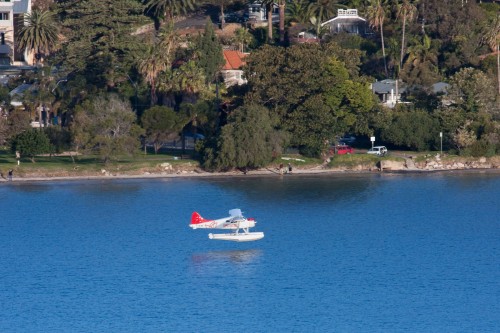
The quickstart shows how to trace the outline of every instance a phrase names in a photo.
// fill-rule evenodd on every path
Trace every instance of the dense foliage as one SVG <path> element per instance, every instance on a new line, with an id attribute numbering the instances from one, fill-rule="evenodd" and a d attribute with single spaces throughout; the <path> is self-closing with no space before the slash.
<path id="1" fill-rule="evenodd" d="M 450 0 L 367 0 L 345 1 L 308 0 L 275 1 L 280 13 L 279 23 L 269 19 L 265 28 L 248 25 L 230 32 L 218 29 L 213 22 L 222 17 L 221 27 L 226 26 L 224 17 L 241 16 L 249 0 L 119 0 L 51 0 L 37 2 L 18 41 L 22 47 L 36 54 L 41 70 L 12 81 L 10 89 L 25 80 L 35 87 L 23 96 L 23 109 L 9 105 L 11 96 L 0 90 L 0 96 L 4 102 L 0 124 L 0 142 L 12 144 L 32 132 L 29 125 L 32 120 L 45 121 L 62 128 L 45 130 L 55 152 L 68 148 L 101 154 L 103 162 L 124 153 L 135 153 L 141 138 L 144 145 L 152 144 L 156 152 L 165 141 L 191 136 L 205 138 L 196 144 L 204 166 L 209 169 L 254 168 L 264 166 L 291 146 L 308 155 L 322 157 L 337 137 L 350 133 L 364 138 L 374 135 L 385 144 L 397 148 L 416 150 L 437 149 L 440 131 L 445 149 L 464 154 L 497 154 L 500 148 L 500 4 Z M 220 71 L 224 63 L 222 49 L 250 50 L 244 70 L 248 85 L 224 87 Z M 371 28 L 367 34 L 330 33 L 322 24 L 336 15 L 339 8 L 356 8 Z M 387 109 L 370 89 L 370 83 L 385 79 L 400 80 L 405 102 Z M 193 31 L 193 23 L 183 30 L 182 16 L 196 10 L 210 14 L 212 19 L 202 22 L 203 28 Z M 316 34 L 321 43 L 294 44 L 284 36 L 293 37 L 298 31 Z M 436 92 L 433 85 L 441 81 L 444 90 Z M 271 0 L 262 3 L 269 9 L 272 4 Z M 277 27 L 278 37 L 272 34 Z"/>
<path id="2" fill-rule="evenodd" d="M 15 136 L 12 143 L 12 150 L 19 152 L 21 157 L 27 156 L 35 163 L 35 156 L 39 154 L 48 153 L 50 152 L 51 148 L 49 139 L 46 134 L 42 131 L 35 129 L 31 129 L 23 132 Z"/>

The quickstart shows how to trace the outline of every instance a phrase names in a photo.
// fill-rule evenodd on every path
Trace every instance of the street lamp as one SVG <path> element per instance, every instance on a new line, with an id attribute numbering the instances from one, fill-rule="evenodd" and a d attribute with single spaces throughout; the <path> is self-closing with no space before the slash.
<path id="1" fill-rule="evenodd" d="M 441 132 L 439 133 L 440 139 L 440 153 L 442 157 L 442 143 L 443 133 Z"/>
<path id="2" fill-rule="evenodd" d="M 57 88 L 60 83 L 62 82 L 66 82 L 69 80 L 65 79 L 62 79 L 58 81 L 57 82 L 55 86 L 51 91 L 52 94 L 54 94 L 54 92 Z"/>

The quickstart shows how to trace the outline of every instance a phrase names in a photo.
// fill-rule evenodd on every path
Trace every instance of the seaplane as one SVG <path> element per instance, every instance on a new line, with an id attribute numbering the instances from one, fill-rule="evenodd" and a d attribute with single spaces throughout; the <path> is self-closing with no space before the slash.
<path id="1" fill-rule="evenodd" d="M 250 232 L 249 229 L 255 227 L 256 221 L 252 218 L 245 218 L 240 209 L 231 209 L 229 212 L 229 217 L 212 220 L 204 219 L 199 213 L 195 212 L 192 213 L 191 222 L 189 225 L 192 229 L 219 229 L 232 231 L 228 233 L 216 233 L 218 234 L 209 233 L 209 239 L 218 240 L 222 240 L 240 242 L 254 241 L 264 238 L 264 232 Z"/>

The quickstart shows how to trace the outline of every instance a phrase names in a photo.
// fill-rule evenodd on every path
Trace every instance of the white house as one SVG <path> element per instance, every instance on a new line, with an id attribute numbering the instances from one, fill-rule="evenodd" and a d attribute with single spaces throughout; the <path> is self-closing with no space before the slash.
<path id="1" fill-rule="evenodd" d="M 225 60 L 225 64 L 221 71 L 226 87 L 229 87 L 235 85 L 240 85 L 248 83 L 245 77 L 242 68 L 245 63 L 244 58 L 249 54 L 238 51 L 232 50 L 224 50 L 223 55 Z"/>
<path id="2" fill-rule="evenodd" d="M 246 15 L 247 19 L 247 22 L 255 26 L 265 25 L 267 21 L 267 13 L 266 6 L 259 1 L 254 1 L 247 6 L 247 11 Z M 272 19 L 273 23 L 279 23 L 279 9 L 278 5 L 274 2 L 272 9 Z"/>
<path id="3" fill-rule="evenodd" d="M 402 102 L 401 98 L 403 93 L 406 91 L 406 87 L 401 83 L 403 82 L 390 79 L 384 79 L 386 80 L 378 81 L 372 83 L 371 88 L 372 92 L 378 96 L 382 105 L 392 108 L 399 103 L 408 103 L 406 102 Z"/>
<path id="4" fill-rule="evenodd" d="M 0 0 L 0 65 L 12 65 L 16 66 L 21 65 L 29 65 L 33 64 L 33 56 L 27 52 L 17 49 L 15 37 L 23 23 L 24 15 L 31 12 L 31 0 Z"/>
<path id="5" fill-rule="evenodd" d="M 365 35 L 370 33 L 369 26 L 366 20 L 358 15 L 357 9 L 338 9 L 337 16 L 321 24 L 322 27 L 326 27 L 331 34 L 335 34 L 344 32 L 348 33 L 361 35 Z"/>

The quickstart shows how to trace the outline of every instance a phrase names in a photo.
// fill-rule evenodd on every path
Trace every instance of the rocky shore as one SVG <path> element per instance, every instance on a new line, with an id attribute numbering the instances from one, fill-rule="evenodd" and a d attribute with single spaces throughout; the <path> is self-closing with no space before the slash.
<path id="1" fill-rule="evenodd" d="M 399 156 L 403 159 L 402 161 L 386 160 L 381 160 L 378 164 L 379 170 L 386 171 L 405 171 L 403 170 L 412 171 L 432 171 L 455 170 L 484 169 L 500 169 L 500 157 L 498 156 L 488 158 L 484 157 L 476 158 L 469 158 L 453 157 L 455 158 L 442 157 L 439 155 L 434 156 L 429 156 L 424 159 L 415 160 L 414 156 Z"/>
<path id="2" fill-rule="evenodd" d="M 332 168 L 325 164 L 321 165 L 307 166 L 294 165 L 292 175 L 337 174 L 389 172 L 425 172 L 477 170 L 493 172 L 500 172 L 500 156 L 475 158 L 429 156 L 424 159 L 401 155 L 396 158 L 382 159 L 373 165 L 357 165 L 349 167 L 338 167 Z M 131 171 L 127 172 L 102 169 L 98 172 L 82 174 L 72 174 L 57 172 L 34 172 L 17 176 L 14 172 L 13 182 L 46 181 L 69 180 L 128 179 L 141 178 L 145 179 L 152 178 L 199 177 L 221 177 L 263 175 L 280 175 L 279 169 L 274 166 L 248 171 L 236 170 L 224 172 L 208 172 L 201 169 L 194 163 L 188 163 L 180 165 L 175 165 L 165 161 L 153 169 Z M 9 182 L 5 175 L 0 178 L 0 182 Z"/>

